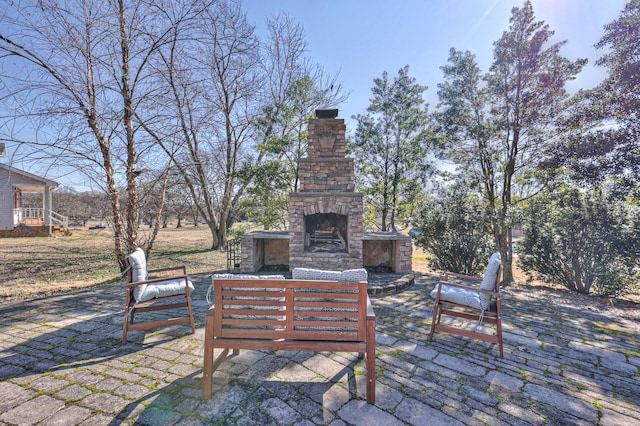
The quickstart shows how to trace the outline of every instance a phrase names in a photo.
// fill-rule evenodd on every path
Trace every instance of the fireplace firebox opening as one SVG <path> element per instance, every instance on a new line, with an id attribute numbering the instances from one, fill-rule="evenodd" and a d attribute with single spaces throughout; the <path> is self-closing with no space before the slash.
<path id="1" fill-rule="evenodd" d="M 304 216 L 305 238 L 304 251 L 308 252 L 348 253 L 348 216 L 334 213 L 318 213 Z"/>

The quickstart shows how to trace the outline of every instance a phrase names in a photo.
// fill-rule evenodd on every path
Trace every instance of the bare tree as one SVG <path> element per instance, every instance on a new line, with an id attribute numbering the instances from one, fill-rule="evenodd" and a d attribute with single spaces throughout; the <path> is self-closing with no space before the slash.
<path id="1" fill-rule="evenodd" d="M 208 6 L 193 24 L 174 28 L 173 42 L 163 46 L 157 67 L 165 71 L 158 74 L 159 86 L 168 88 L 161 108 L 137 110 L 148 115 L 139 119 L 158 146 L 175 159 L 175 166 L 188 190 L 200 216 L 205 220 L 212 233 L 212 250 L 225 247 L 227 231 L 238 218 L 242 199 L 269 153 L 264 148 L 274 134 L 282 136 L 300 129 L 301 116 L 306 120 L 317 106 L 328 99 L 327 93 L 342 93 L 336 81 L 334 91 L 321 70 L 304 57 L 305 47 L 303 30 L 284 15 L 268 22 L 269 38 L 262 45 L 237 1 L 225 0 Z M 308 104 L 298 103 L 296 111 L 292 107 L 291 94 L 301 78 L 306 78 L 315 85 L 326 84 L 326 88 Z M 261 181 L 264 191 L 271 189 L 271 182 Z M 280 158 L 286 155 L 286 146 L 275 155 Z"/>
<path id="2" fill-rule="evenodd" d="M 213 249 L 224 247 L 227 231 L 238 217 L 240 202 L 255 174 L 252 167 L 262 163 L 265 153 L 260 149 L 268 132 L 256 131 L 256 120 L 268 105 L 282 105 L 293 84 L 308 76 L 321 93 L 338 93 L 339 85 L 327 77 L 304 56 L 304 40 L 302 31 L 288 19 L 277 25 L 274 20 L 269 41 L 262 45 L 237 0 L 150 0 L 142 2 L 74 0 L 61 5 L 53 0 L 6 5 L 0 13 L 0 64 L 7 95 L 2 99 L 16 126 L 26 121 L 40 132 L 25 137 L 16 131 L 7 131 L 0 137 L 15 144 L 23 142 L 34 148 L 31 158 L 53 156 L 58 164 L 65 162 L 92 177 L 109 194 L 115 238 L 115 252 L 122 267 L 127 252 L 140 243 L 138 236 L 141 203 L 137 179 L 163 175 L 165 166 L 172 162 L 199 213 L 211 229 Z M 6 65 L 17 58 L 29 71 L 20 74 Z M 161 199 L 153 205 L 162 205 L 162 191 L 154 191 Z M 294 127 L 288 124 L 280 129 L 283 134 Z M 306 102 L 302 116 L 313 108 Z M 31 110 L 21 109 L 15 105 L 31 105 Z M 277 41 L 276 51 L 270 43 Z M 290 113 L 282 109 L 277 114 Z M 150 194 L 144 194 L 144 203 Z"/>
<path id="3" fill-rule="evenodd" d="M 11 118 L 18 126 L 29 120 L 38 131 L 34 134 L 16 133 L 16 126 L 6 126 L 1 139 L 14 143 L 27 143 L 33 148 L 32 155 L 52 156 L 61 163 L 68 162 L 95 180 L 109 194 L 116 256 L 122 269 L 125 255 L 138 244 L 138 191 L 136 179 L 144 150 L 140 150 L 137 143 L 136 109 L 141 100 L 156 95 L 148 80 L 155 71 L 150 65 L 153 57 L 171 34 L 167 29 L 188 18 L 194 11 L 185 6 L 175 22 L 168 20 L 160 1 L 127 3 L 123 0 L 100 2 L 77 0 L 62 4 L 53 0 L 6 3 L 0 14 L 0 44 L 3 90 L 6 94 L 2 99 L 7 110 L 15 114 Z M 123 185 L 126 189 L 123 197 L 119 189 Z M 17 72 L 16 66 L 25 71 Z"/>
<path id="4" fill-rule="evenodd" d="M 237 1 L 219 1 L 204 8 L 193 25 L 175 26 L 173 40 L 162 48 L 156 66 L 164 71 L 157 76 L 159 86 L 167 88 L 161 108 L 139 110 L 139 120 L 158 146 L 175 160 L 175 166 L 196 205 L 199 214 L 207 222 L 212 234 L 212 250 L 224 247 L 227 228 L 233 223 L 233 213 L 237 208 L 239 187 L 235 172 L 243 160 L 243 153 L 249 151 L 251 121 L 260 84 L 260 78 L 257 67 L 259 60 L 259 41 Z"/>
<path id="5" fill-rule="evenodd" d="M 288 205 L 288 194 L 298 190 L 298 166 L 300 158 L 307 154 L 307 124 L 317 108 L 336 107 L 349 97 L 338 80 L 338 75 L 329 75 L 306 55 L 306 42 L 303 28 L 284 13 L 267 20 L 268 38 L 263 42 L 261 66 L 266 80 L 259 114 L 255 120 L 255 138 L 258 143 L 256 162 L 240 171 L 249 183 L 247 190 L 248 196 L 243 203 L 252 221 L 262 224 L 266 228 L 285 228 Z"/>

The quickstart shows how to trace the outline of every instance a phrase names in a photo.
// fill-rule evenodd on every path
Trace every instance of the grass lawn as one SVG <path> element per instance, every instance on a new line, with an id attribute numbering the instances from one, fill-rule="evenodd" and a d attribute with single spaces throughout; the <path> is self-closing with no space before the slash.
<path id="1" fill-rule="evenodd" d="M 0 239 L 0 303 L 49 295 L 57 292 L 66 291 L 97 285 L 115 285 L 123 282 L 114 252 L 112 233 L 109 228 L 100 230 L 74 229 L 71 236 L 4 238 Z M 171 228 L 161 229 L 154 245 L 149 262 L 151 269 L 185 264 L 189 274 L 208 273 L 216 271 L 226 270 L 226 252 L 211 251 L 211 234 L 206 226 L 195 227 Z M 140 241 L 144 240 L 150 230 L 142 228 L 140 234 Z"/>
<path id="2" fill-rule="evenodd" d="M 125 281 L 120 273 L 115 256 L 111 229 L 98 230 L 74 229 L 70 236 L 5 238 L 0 238 L 0 304 L 12 301 L 34 298 L 99 285 L 119 285 Z M 177 229 L 173 227 L 161 229 L 156 240 L 149 262 L 151 270 L 169 266 L 185 265 L 189 274 L 203 274 L 215 272 L 226 272 L 226 252 L 211 251 L 211 234 L 206 226 L 190 226 Z M 533 281 L 525 284 L 557 290 L 568 299 L 582 298 L 586 304 L 596 302 L 603 304 L 614 303 L 607 298 L 579 295 L 566 291 L 560 286 Z M 615 301 L 616 306 L 637 310 L 640 305 L 640 291 L 637 287 L 628 295 Z M 426 254 L 419 249 L 414 249 L 412 261 L 414 272 L 430 272 Z M 514 277 L 517 284 L 524 285 L 527 280 L 523 273 L 514 264 Z M 144 241 L 148 238 L 149 228 L 140 228 L 139 240 Z"/>

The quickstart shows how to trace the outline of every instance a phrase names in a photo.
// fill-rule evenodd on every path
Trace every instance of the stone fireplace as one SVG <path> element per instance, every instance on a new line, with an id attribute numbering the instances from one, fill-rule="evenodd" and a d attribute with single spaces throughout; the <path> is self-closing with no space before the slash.
<path id="1" fill-rule="evenodd" d="M 337 118 L 338 109 L 316 111 L 316 119 L 309 119 L 307 157 L 299 159 L 299 190 L 289 196 L 288 220 L 289 224 L 288 232 L 254 232 L 243 235 L 241 243 L 241 272 L 256 272 L 266 267 L 279 267 L 291 270 L 296 267 L 304 267 L 331 270 L 342 270 L 366 267 L 376 271 L 411 272 L 412 238 L 399 233 L 365 233 L 363 223 L 364 210 L 362 194 L 355 192 L 355 174 L 354 159 L 346 157 L 346 127 L 343 119 Z"/>
<path id="2" fill-rule="evenodd" d="M 316 119 L 310 119 L 308 126 L 308 144 L 307 157 L 299 159 L 299 192 L 290 194 L 289 205 L 289 234 L 290 238 L 289 261 L 289 268 L 304 267 L 338 270 L 362 267 L 363 209 L 363 195 L 355 192 L 355 171 L 353 159 L 346 157 L 345 140 L 346 127 L 343 119 L 336 118 L 338 110 L 318 110 Z"/>

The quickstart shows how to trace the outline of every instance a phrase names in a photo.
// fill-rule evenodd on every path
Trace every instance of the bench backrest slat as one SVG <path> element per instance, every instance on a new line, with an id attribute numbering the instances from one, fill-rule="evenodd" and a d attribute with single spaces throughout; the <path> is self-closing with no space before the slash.
<path id="1" fill-rule="evenodd" d="M 367 283 L 346 283 L 326 281 L 292 280 L 252 280 L 228 278 L 215 278 L 213 282 L 215 310 L 214 325 L 214 335 L 224 338 L 273 339 L 333 340 L 350 341 L 363 341 L 365 337 L 367 298 Z"/>

